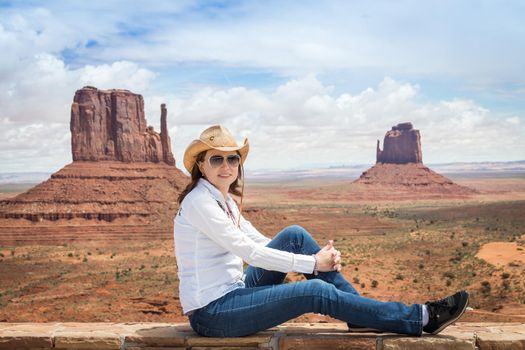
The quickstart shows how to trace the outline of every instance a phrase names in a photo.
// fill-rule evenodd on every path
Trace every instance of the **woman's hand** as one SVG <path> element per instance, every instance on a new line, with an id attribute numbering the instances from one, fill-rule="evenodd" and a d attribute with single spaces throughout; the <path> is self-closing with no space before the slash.
<path id="1" fill-rule="evenodd" d="M 336 271 L 340 272 L 342 267 L 341 262 L 341 255 L 339 251 L 334 248 L 333 244 L 333 240 L 329 240 L 328 244 L 319 251 L 315 256 L 317 263 L 317 267 L 318 271 L 323 272 Z"/>

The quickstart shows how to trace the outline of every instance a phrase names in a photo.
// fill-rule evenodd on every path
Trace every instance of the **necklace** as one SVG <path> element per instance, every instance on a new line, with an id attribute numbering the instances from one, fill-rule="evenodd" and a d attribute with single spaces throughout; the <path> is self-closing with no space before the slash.
<path id="1" fill-rule="evenodd" d="M 234 225 L 237 225 L 237 223 L 235 219 L 231 209 L 227 202 L 225 202 L 226 206 L 226 209 L 219 200 L 216 200 L 218 204 L 221 208 L 227 215 L 232 221 Z"/>

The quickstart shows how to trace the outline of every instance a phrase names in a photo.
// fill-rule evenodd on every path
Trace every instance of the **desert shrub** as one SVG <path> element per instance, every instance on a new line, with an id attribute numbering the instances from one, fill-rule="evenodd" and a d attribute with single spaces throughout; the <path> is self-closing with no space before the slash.
<path id="1" fill-rule="evenodd" d="M 362 283 L 360 284 L 361 288 L 365 288 L 365 283 Z"/>
<path id="2" fill-rule="evenodd" d="M 73 253 L 72 252 L 68 253 L 67 257 L 68 256 L 69 257 L 73 257 Z"/>
<path id="3" fill-rule="evenodd" d="M 443 273 L 443 277 L 451 279 L 454 279 L 455 277 L 454 273 L 450 271 L 445 272 Z"/>
<path id="4" fill-rule="evenodd" d="M 142 270 L 146 267 L 144 266 L 146 265 L 142 264 L 139 269 L 140 270 Z"/>
<path id="5" fill-rule="evenodd" d="M 85 255 L 82 261 L 83 262 L 87 262 L 88 260 L 86 256 Z"/>
<path id="6" fill-rule="evenodd" d="M 463 247 L 467 247 L 469 243 L 465 241 L 463 241 L 462 244 Z"/>
<path id="7" fill-rule="evenodd" d="M 416 278 L 414 278 L 412 282 L 414 283 L 418 283 L 418 279 Z"/>
<path id="8" fill-rule="evenodd" d="M 360 280 L 359 277 L 355 277 L 354 276 L 353 281 L 355 284 L 359 284 Z"/>
<path id="9" fill-rule="evenodd" d="M 404 276 L 402 274 L 398 273 L 395 277 L 395 279 L 400 280 L 404 280 Z"/>
<path id="10" fill-rule="evenodd" d="M 481 292 L 484 294 L 489 294 L 491 290 L 491 286 L 489 281 L 482 281 L 481 284 Z"/>
<path id="11" fill-rule="evenodd" d="M 418 266 L 419 269 L 423 269 L 424 268 L 424 264 L 423 263 L 419 263 Z"/>
<path id="12" fill-rule="evenodd" d="M 510 284 L 509 280 L 503 280 L 502 285 L 503 289 L 507 291 L 511 290 L 510 289 Z"/>
<path id="13" fill-rule="evenodd" d="M 376 288 L 378 285 L 378 281 L 376 280 L 372 280 L 371 282 L 371 286 L 372 288 Z"/>
<path id="14" fill-rule="evenodd" d="M 510 274 L 506 272 L 504 272 L 501 277 L 503 278 L 501 279 L 508 279 L 510 276 Z"/>
<path id="15" fill-rule="evenodd" d="M 453 282 L 449 279 L 447 279 L 446 282 L 446 286 L 450 286 L 452 283 Z"/>

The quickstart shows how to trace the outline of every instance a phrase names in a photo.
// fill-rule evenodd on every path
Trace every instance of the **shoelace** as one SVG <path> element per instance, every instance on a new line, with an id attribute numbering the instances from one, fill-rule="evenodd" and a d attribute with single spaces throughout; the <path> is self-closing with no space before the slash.
<path id="1" fill-rule="evenodd" d="M 426 303 L 429 307 L 429 318 L 431 319 L 435 319 L 439 318 L 440 312 L 438 311 L 442 310 L 446 310 L 446 311 L 450 310 L 451 306 L 453 303 L 452 297 L 447 297 L 447 298 L 436 301 Z"/>

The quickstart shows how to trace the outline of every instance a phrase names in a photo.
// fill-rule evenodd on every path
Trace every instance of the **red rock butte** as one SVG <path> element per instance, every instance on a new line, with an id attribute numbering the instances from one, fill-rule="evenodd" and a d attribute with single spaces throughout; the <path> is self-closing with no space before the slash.
<path id="1" fill-rule="evenodd" d="M 93 87 L 84 87 L 76 92 L 72 105 L 70 126 L 73 162 L 51 175 L 50 179 L 13 198 L 0 201 L 0 244 L 53 244 L 76 240 L 171 239 L 174 215 L 178 207 L 175 199 L 188 182 L 188 177 L 175 167 L 167 125 L 167 111 L 165 105 L 161 105 L 161 132 L 157 134 L 151 126 L 147 126 L 142 96 L 126 90 L 99 90 Z"/>
<path id="2" fill-rule="evenodd" d="M 171 143 L 167 128 L 167 111 L 165 105 L 161 104 L 161 134 L 156 133 L 151 126 L 147 126 L 144 111 L 144 102 L 142 96 L 126 90 L 113 90 L 103 91 L 89 86 L 76 91 L 71 109 L 71 120 L 70 124 L 73 161 L 88 161 L 113 160 L 127 162 L 163 162 L 169 165 L 176 165 L 171 149 Z"/>
<path id="3" fill-rule="evenodd" d="M 477 192 L 467 187 L 458 185 L 444 176 L 433 171 L 422 163 L 421 137 L 419 131 L 414 129 L 412 123 L 406 122 L 392 127 L 385 135 L 383 145 L 383 150 L 380 149 L 380 140 L 377 141 L 376 154 L 376 164 L 365 172 L 353 183 L 365 186 L 367 191 L 383 196 L 390 191 L 394 197 L 399 196 L 399 192 L 411 192 L 415 195 L 420 195 L 421 193 L 436 194 L 440 197 L 457 196 L 467 196 Z"/>

